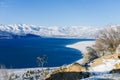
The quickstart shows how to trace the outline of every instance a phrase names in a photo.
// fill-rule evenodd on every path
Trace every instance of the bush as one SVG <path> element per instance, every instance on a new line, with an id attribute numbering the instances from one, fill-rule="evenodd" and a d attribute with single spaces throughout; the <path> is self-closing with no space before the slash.
<path id="1" fill-rule="evenodd" d="M 99 31 L 99 34 L 97 35 L 95 45 L 94 45 L 91 47 L 87 47 L 87 53 L 83 54 L 83 63 L 84 65 L 97 58 L 102 56 L 116 53 L 116 49 L 117 51 L 118 53 L 118 49 L 116 48 L 120 48 L 118 47 L 120 44 L 120 26 L 115 26 L 117 27 L 108 27 Z"/>
<path id="2" fill-rule="evenodd" d="M 94 48 L 95 46 L 95 50 L 100 54 L 97 55 L 101 56 L 115 53 L 116 48 L 117 48 L 120 43 L 120 26 L 115 26 L 117 27 L 108 27 L 103 30 L 100 31 L 96 38 L 97 38 L 96 42 Z"/>
<path id="3" fill-rule="evenodd" d="M 83 63 L 82 64 L 87 66 L 88 63 L 93 60 L 97 58 L 98 58 L 98 57 L 97 53 L 94 48 L 90 47 L 86 47 L 87 51 L 87 53 L 83 54 Z"/>

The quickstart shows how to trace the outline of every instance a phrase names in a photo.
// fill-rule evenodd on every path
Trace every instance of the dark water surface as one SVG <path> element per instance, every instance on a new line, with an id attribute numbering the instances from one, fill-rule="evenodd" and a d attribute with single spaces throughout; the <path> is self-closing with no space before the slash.
<path id="1" fill-rule="evenodd" d="M 75 43 L 79 41 L 86 41 L 89 39 L 67 39 L 51 38 L 22 38 L 20 39 L 0 39 L 0 65 L 4 65 L 3 64 L 8 68 L 27 68 L 38 67 L 37 61 L 37 57 L 44 55 L 47 55 L 48 59 L 47 57 L 47 65 L 46 63 L 45 67 L 51 67 L 60 66 L 65 64 L 69 64 L 83 57 L 81 56 L 80 51 L 78 51 L 78 50 L 65 47 L 65 45 L 71 44 Z"/>

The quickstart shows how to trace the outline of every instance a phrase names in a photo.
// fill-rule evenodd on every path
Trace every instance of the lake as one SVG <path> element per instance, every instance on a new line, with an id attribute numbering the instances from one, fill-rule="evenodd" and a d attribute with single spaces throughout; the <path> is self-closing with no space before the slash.
<path id="1" fill-rule="evenodd" d="M 43 66 L 48 67 L 54 67 L 61 66 L 65 64 L 69 64 L 76 61 L 77 60 L 81 58 L 82 58 L 81 52 L 75 49 L 65 47 L 66 45 L 75 43 L 81 41 L 86 41 L 90 39 L 70 39 L 54 38 L 44 38 L 34 37 L 32 38 L 28 38 L 12 39 L 0 39 L 0 65 L 4 65 L 8 68 L 27 68 L 38 67 L 37 57 L 44 55 L 48 56 L 47 57 L 47 63 Z"/>

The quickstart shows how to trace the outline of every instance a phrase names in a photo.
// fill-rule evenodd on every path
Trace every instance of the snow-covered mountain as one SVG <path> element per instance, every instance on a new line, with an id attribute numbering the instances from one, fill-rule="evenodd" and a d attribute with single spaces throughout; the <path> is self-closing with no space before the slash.
<path id="1" fill-rule="evenodd" d="M 98 33 L 99 29 L 99 28 L 92 27 L 78 26 L 62 27 L 55 27 L 57 26 L 51 27 L 39 26 L 24 24 L 18 24 L 6 25 L 2 25 L 1 23 L 0 28 L 0 37 L 3 38 L 13 38 L 13 36 L 19 36 L 17 37 L 22 36 L 31 35 L 45 37 L 52 37 L 67 38 L 95 38 L 95 35 Z"/>

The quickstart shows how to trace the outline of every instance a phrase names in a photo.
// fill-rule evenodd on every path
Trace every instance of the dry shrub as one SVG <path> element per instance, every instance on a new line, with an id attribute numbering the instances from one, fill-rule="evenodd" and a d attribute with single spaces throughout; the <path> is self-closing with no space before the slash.
<path id="1" fill-rule="evenodd" d="M 97 58 L 98 58 L 97 52 L 96 52 L 94 48 L 90 47 L 86 47 L 87 51 L 84 55 L 83 53 L 83 60 L 82 65 L 86 65 L 86 67 L 88 63 Z"/>
<path id="2" fill-rule="evenodd" d="M 110 27 L 112 26 L 108 27 L 107 27 L 99 31 L 99 33 L 96 37 L 96 40 L 95 45 L 94 45 L 91 47 L 87 47 L 86 50 L 87 48 L 87 53 L 83 54 L 83 63 L 84 65 L 87 64 L 97 58 L 105 55 L 114 54 L 115 53 L 117 48 L 120 44 L 120 26 Z"/>
<path id="3" fill-rule="evenodd" d="M 103 30 L 100 31 L 96 38 L 97 38 L 95 45 L 94 44 L 95 49 L 99 54 L 97 55 L 101 56 L 111 54 L 113 54 L 120 43 L 120 26 L 115 26 L 117 27 L 108 27 Z"/>

